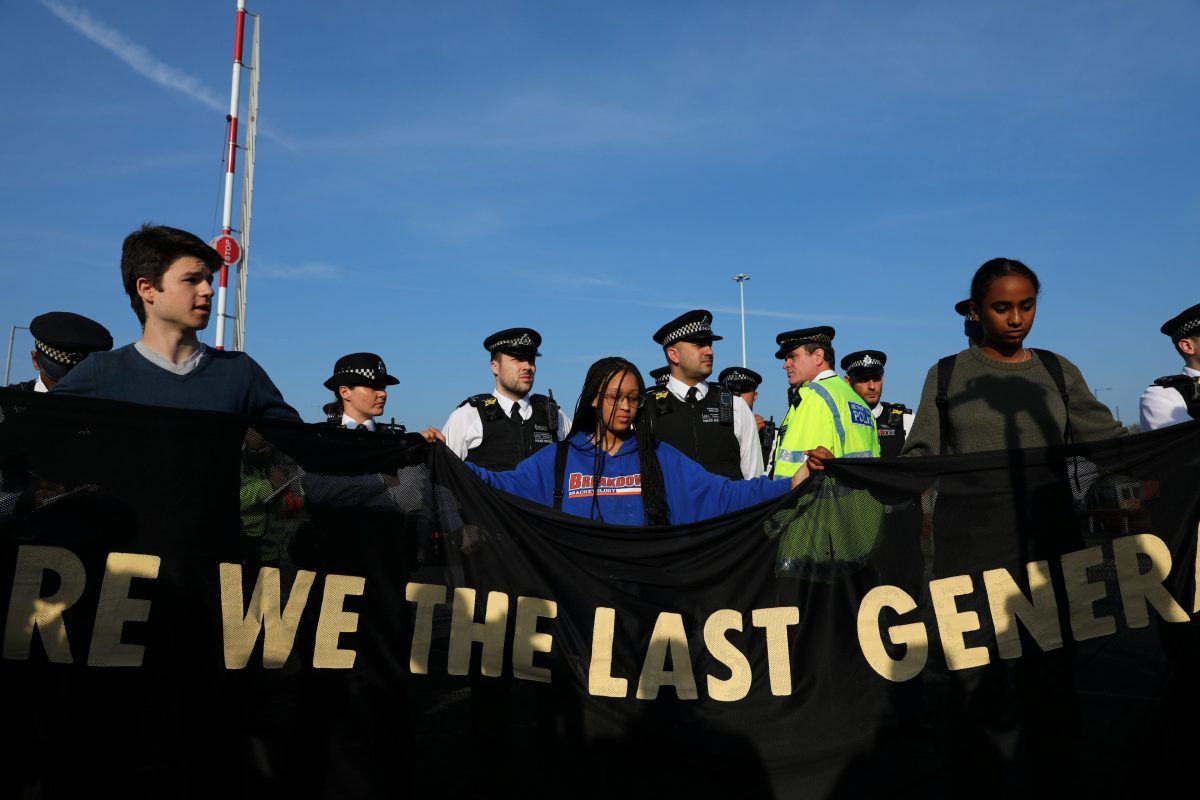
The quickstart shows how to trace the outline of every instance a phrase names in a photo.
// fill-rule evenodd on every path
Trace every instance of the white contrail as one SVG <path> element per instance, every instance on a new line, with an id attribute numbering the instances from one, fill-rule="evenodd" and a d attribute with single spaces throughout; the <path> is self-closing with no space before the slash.
<path id="1" fill-rule="evenodd" d="M 223 101 L 197 79 L 159 60 L 144 47 L 132 41 L 116 30 L 95 19 L 85 11 L 57 0 L 40 0 L 41 4 L 56 16 L 90 40 L 119 58 L 140 75 L 166 88 L 179 92 L 217 112 L 228 113 L 228 103 Z"/>

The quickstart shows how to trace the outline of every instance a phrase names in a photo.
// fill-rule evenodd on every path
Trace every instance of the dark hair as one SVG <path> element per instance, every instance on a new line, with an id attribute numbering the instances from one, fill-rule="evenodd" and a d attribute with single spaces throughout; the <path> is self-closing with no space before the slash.
<path id="1" fill-rule="evenodd" d="M 1020 261 L 1004 258 L 994 258 L 981 265 L 977 270 L 971 282 L 970 293 L 970 298 L 977 314 L 982 305 L 983 298 L 994 281 L 1002 277 L 1016 275 L 1027 278 L 1033 286 L 1036 294 L 1040 292 L 1040 282 L 1035 273 L 1027 266 Z"/>
<path id="2" fill-rule="evenodd" d="M 1187 361 L 1192 357 L 1188 354 L 1184 352 L 1180 346 L 1183 340 L 1192 340 L 1200 347 L 1200 331 L 1197 331 L 1196 333 L 1184 336 L 1178 339 L 1172 341 L 1178 355 Z"/>
<path id="3" fill-rule="evenodd" d="M 810 355 L 819 349 L 823 351 L 825 360 L 831 367 L 835 364 L 835 351 L 831 344 L 825 343 L 817 343 L 809 342 L 801 345 L 804 349 Z"/>
<path id="4" fill-rule="evenodd" d="M 639 394 L 644 397 L 646 392 L 641 374 L 637 367 L 626 359 L 614 356 L 600 359 L 589 367 L 575 410 L 571 430 L 599 434 L 608 424 L 597 412 L 598 404 L 593 407 L 593 400 L 598 401 L 601 394 L 614 380 L 619 382 L 625 373 L 632 374 L 637 383 Z M 647 416 L 640 424 L 635 418 L 634 430 L 638 449 L 641 478 L 641 494 L 645 520 L 648 525 L 670 525 L 670 515 L 662 471 L 657 456 L 653 427 Z M 600 484 L 601 449 L 597 440 L 593 471 L 593 508 L 598 501 L 597 491 Z"/>
<path id="5" fill-rule="evenodd" d="M 125 238 L 122 248 L 121 271 L 123 285 L 132 307 L 140 322 L 145 325 L 146 317 L 143 301 L 137 291 L 137 280 L 144 277 L 157 289 L 162 290 L 162 276 L 178 258 L 191 256 L 199 259 L 215 272 L 221 266 L 221 258 L 216 251 L 197 236 L 181 229 L 146 223 Z"/>
<path id="6" fill-rule="evenodd" d="M 332 402 L 327 403 L 321 408 L 327 417 L 335 417 L 340 419 L 344 412 L 344 402 L 340 395 L 339 389 L 334 389 L 333 394 L 334 398 Z"/>

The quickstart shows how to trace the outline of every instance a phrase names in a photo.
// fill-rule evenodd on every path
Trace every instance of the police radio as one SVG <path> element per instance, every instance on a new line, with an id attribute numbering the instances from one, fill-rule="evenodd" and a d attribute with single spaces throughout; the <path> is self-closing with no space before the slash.
<path id="1" fill-rule="evenodd" d="M 559 407 L 554 398 L 552 389 L 547 389 L 547 412 L 549 416 L 548 426 L 552 435 L 556 440 L 558 438 L 559 424 Z"/>
<path id="2" fill-rule="evenodd" d="M 405 435 L 407 432 L 405 425 L 396 423 L 394 416 L 389 423 L 380 423 L 376 422 L 376 431 L 395 435 Z M 365 430 L 365 428 L 359 428 Z"/>
<path id="3" fill-rule="evenodd" d="M 733 405 L 733 394 L 725 387 L 721 385 L 719 400 L 719 416 L 718 420 L 721 425 L 732 425 L 734 420 Z"/>

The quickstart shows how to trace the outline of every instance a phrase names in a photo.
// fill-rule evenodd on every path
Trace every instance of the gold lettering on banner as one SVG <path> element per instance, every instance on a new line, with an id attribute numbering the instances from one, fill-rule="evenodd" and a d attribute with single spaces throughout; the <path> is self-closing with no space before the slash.
<path id="1" fill-rule="evenodd" d="M 416 604 L 413 637 L 410 652 L 410 660 L 409 669 L 412 674 L 427 674 L 433 629 L 433 614 L 436 606 L 446 603 L 446 586 L 411 582 L 406 585 L 406 601 Z"/>
<path id="2" fill-rule="evenodd" d="M 615 609 L 607 607 L 596 607 L 594 621 L 591 654 L 588 675 L 588 692 L 594 696 L 625 698 L 628 693 L 628 679 L 612 676 L 612 659 L 615 631 Z"/>
<path id="3" fill-rule="evenodd" d="M 357 632 L 359 613 L 344 611 L 345 598 L 350 595 L 361 596 L 365 590 L 365 577 L 330 574 L 325 577 L 323 597 L 315 637 L 313 667 L 320 669 L 349 669 L 353 667 L 356 657 L 356 650 L 339 648 L 340 634 Z"/>
<path id="4" fill-rule="evenodd" d="M 151 601 L 128 597 L 132 578 L 157 579 L 161 561 L 158 556 L 114 552 L 108 555 L 98 603 L 88 660 L 88 666 L 141 666 L 144 655 L 144 645 L 120 642 L 125 622 L 146 622 L 149 617 Z"/>
<path id="5" fill-rule="evenodd" d="M 698 698 L 698 691 L 692 667 L 688 643 L 681 614 L 671 612 L 661 612 L 656 620 L 639 680 L 636 695 L 638 699 L 656 699 L 662 686 L 672 686 L 680 700 L 693 700 Z M 673 668 L 668 670 L 665 663 L 669 651 Z"/>
<path id="6" fill-rule="evenodd" d="M 859 609 L 857 624 L 860 647 L 868 663 L 874 671 L 884 678 L 896 682 L 902 682 L 917 676 L 926 667 L 928 656 L 928 632 L 923 621 L 895 625 L 888 627 L 888 637 L 892 645 L 905 646 L 905 654 L 897 661 L 888 654 L 883 642 L 880 626 L 880 618 L 883 608 L 890 608 L 902 615 L 914 611 L 917 607 L 916 601 L 906 592 L 898 587 L 887 585 L 881 585 L 871 589 L 863 599 Z"/>
<path id="7" fill-rule="evenodd" d="M 283 668 L 293 647 L 300 619 L 316 575 L 313 571 L 297 570 L 284 610 L 280 611 L 281 591 L 280 570 L 274 567 L 261 567 L 248 605 L 243 605 L 243 569 L 241 564 L 221 563 L 219 567 L 225 669 L 241 669 L 246 667 L 259 636 L 263 635 L 263 667 L 269 669 Z"/>
<path id="8" fill-rule="evenodd" d="M 1102 547 L 1096 546 L 1083 550 L 1066 554 L 1061 559 L 1066 590 L 1069 602 L 1070 619 L 1074 640 L 1081 641 L 1113 634 L 1116 630 L 1115 619 L 1110 616 L 1095 617 L 1095 602 L 1106 597 L 1107 587 L 1103 581 L 1090 582 L 1087 577 L 1087 569 L 1101 564 L 1103 560 Z"/>
<path id="9" fill-rule="evenodd" d="M 21 545 L 17 550 L 14 576 L 4 634 L 3 655 L 5 659 L 24 660 L 29 658 L 34 630 L 38 631 L 48 660 L 55 663 L 73 664 L 63 613 L 82 597 L 86 582 L 86 573 L 82 561 L 72 552 L 60 547 L 37 545 Z M 48 597 L 39 597 L 45 572 L 54 572 L 61 581 L 56 591 Z"/>
<path id="10" fill-rule="evenodd" d="M 768 665 L 769 683 L 772 694 L 778 696 L 791 695 L 792 687 L 791 666 L 787 630 L 789 626 L 798 625 L 800 617 L 799 607 L 794 606 L 754 609 L 751 615 L 752 624 L 765 630 Z"/>
<path id="11" fill-rule="evenodd" d="M 1189 621 L 1189 616 L 1162 584 L 1170 572 L 1172 561 L 1169 548 L 1161 538 L 1152 534 L 1137 534 L 1113 540 L 1114 557 L 1126 622 L 1130 629 L 1146 627 L 1149 623 L 1147 604 L 1153 607 L 1165 621 L 1176 623 Z M 1150 562 L 1150 569 L 1143 574 L 1140 570 L 1138 554 L 1145 554 Z"/>
<path id="12" fill-rule="evenodd" d="M 1194 566 L 1194 575 L 1195 591 L 1193 601 L 1193 614 L 1200 613 L 1200 522 L 1197 525 L 1196 550 L 1196 558 Z"/>
<path id="13" fill-rule="evenodd" d="M 545 683 L 551 683 L 550 669 L 533 665 L 534 653 L 551 653 L 552 638 L 550 634 L 537 632 L 538 619 L 554 619 L 557 615 L 557 604 L 553 601 L 535 597 L 518 596 L 513 647 L 513 673 L 516 678 Z"/>
<path id="14" fill-rule="evenodd" d="M 990 662 L 990 655 L 987 648 L 981 646 L 967 647 L 963 634 L 980 629 L 979 615 L 973 611 L 959 611 L 955 599 L 973 592 L 973 581 L 967 574 L 930 581 L 929 588 L 947 666 L 951 670 L 961 670 L 985 665 Z"/>
<path id="15" fill-rule="evenodd" d="M 1021 621 L 1042 650 L 1047 651 L 1061 647 L 1063 643 L 1057 608 L 1048 561 L 1037 561 L 1026 564 L 1030 597 L 1023 593 L 1007 569 L 1002 568 L 985 571 L 983 577 L 996 637 L 999 656 L 1003 659 L 1014 659 L 1023 655 L 1017 621 Z"/>
<path id="16" fill-rule="evenodd" d="M 455 588 L 453 595 L 453 604 L 448 659 L 448 673 L 452 675 L 468 675 L 474 641 L 482 643 L 481 673 L 486 676 L 497 677 L 502 674 L 509 601 L 508 596 L 501 592 L 489 591 L 483 624 L 474 622 L 476 599 L 476 590 L 468 588 Z"/>
<path id="17" fill-rule="evenodd" d="M 704 639 L 707 649 L 714 658 L 731 671 L 730 677 L 722 680 L 711 675 L 707 675 L 707 691 L 710 698 L 724 702 L 738 701 L 746 697 L 750 691 L 752 678 L 752 671 L 747 657 L 726 638 L 726 633 L 731 630 L 743 631 L 743 615 L 735 610 L 723 609 L 713 612 L 708 618 L 704 627 Z"/>

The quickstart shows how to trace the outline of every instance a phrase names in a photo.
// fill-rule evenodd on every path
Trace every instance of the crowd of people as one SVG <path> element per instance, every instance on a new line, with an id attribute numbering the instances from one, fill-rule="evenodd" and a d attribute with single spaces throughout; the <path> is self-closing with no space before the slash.
<path id="1" fill-rule="evenodd" d="M 424 430 L 427 441 L 441 440 L 487 484 L 578 516 L 623 525 L 677 524 L 720 514 L 785 494 L 830 459 L 955 454 L 1093 441 L 1128 433 L 1092 393 L 1078 367 L 1059 354 L 1025 346 L 1036 316 L 1040 282 L 1033 270 L 1017 260 L 996 258 L 978 267 L 966 298 L 954 307 L 963 318 L 968 347 L 930 367 L 916 411 L 882 399 L 887 354 L 871 348 L 835 359 L 833 326 L 819 326 L 782 332 L 775 339 L 789 385 L 788 410 L 778 429 L 753 411 L 762 377 L 746 367 L 728 367 L 712 383 L 714 342 L 720 341 L 707 310 L 691 310 L 664 324 L 653 336 L 667 363 L 651 371 L 649 387 L 637 366 L 619 356 L 600 359 L 589 369 L 571 417 L 549 396 L 533 392 L 541 335 L 528 326 L 498 331 L 484 340 L 495 388 L 464 400 L 441 427 Z M 212 274 L 221 267 L 218 253 L 191 232 L 146 224 L 125 238 L 121 259 L 122 284 L 144 332 L 138 341 L 116 349 L 104 326 L 72 312 L 50 311 L 31 321 L 35 380 L 9 388 L 301 421 L 264 370 L 247 353 L 212 349 L 197 339 L 212 315 Z M 1161 327 L 1184 362 L 1183 373 L 1156 379 L 1141 398 L 1141 424 L 1146 431 L 1200 418 L 1200 308 L 1197 303 Z M 379 356 L 363 352 L 341 357 L 324 384 L 334 396 L 325 408 L 330 424 L 375 432 L 392 428 L 376 421 L 384 413 L 388 387 L 398 383 Z"/>

